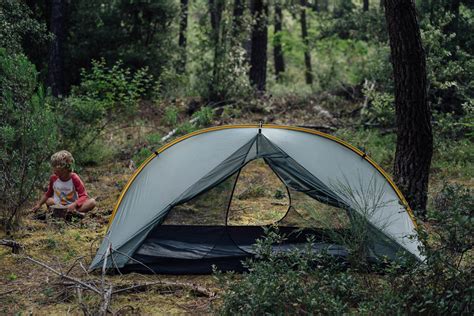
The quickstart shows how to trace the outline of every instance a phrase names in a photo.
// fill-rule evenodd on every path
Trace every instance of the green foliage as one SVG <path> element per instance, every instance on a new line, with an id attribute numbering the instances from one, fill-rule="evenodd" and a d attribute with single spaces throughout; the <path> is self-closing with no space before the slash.
<path id="1" fill-rule="evenodd" d="M 124 119 L 136 111 L 140 98 L 144 96 L 150 86 L 151 78 L 146 69 L 141 69 L 133 73 L 120 62 L 111 67 L 107 67 L 104 60 L 99 61 L 93 61 L 93 67 L 89 71 L 83 70 L 82 74 L 83 78 L 80 85 L 73 88 L 70 96 L 62 100 L 57 101 L 56 108 L 60 121 L 60 128 L 63 146 L 75 154 L 78 163 L 97 163 L 110 156 L 110 151 L 101 150 L 97 142 L 97 138 L 110 122 Z"/>
<path id="2" fill-rule="evenodd" d="M 232 275 L 225 276 L 220 274 L 216 275 L 226 289 L 223 295 L 223 302 L 218 311 L 222 315 L 303 314 L 307 313 L 316 314 L 341 314 L 349 312 L 353 302 L 368 295 L 362 286 L 358 286 L 359 282 L 356 278 L 341 270 L 340 265 L 332 258 L 324 253 L 316 255 L 311 250 L 311 239 L 304 250 L 289 253 L 273 252 L 273 245 L 280 243 L 285 237 L 279 234 L 277 229 L 267 230 L 265 238 L 257 241 L 255 248 L 257 259 L 248 260 L 245 264 L 250 272 L 244 273 L 241 279 L 232 279 Z"/>
<path id="3" fill-rule="evenodd" d="M 217 1 L 222 7 L 221 14 L 221 18 L 218 29 L 213 30 L 209 22 L 208 15 L 200 15 L 199 25 L 191 28 L 190 33 L 195 36 L 188 36 L 189 42 L 189 60 L 193 62 L 189 66 L 190 82 L 194 92 L 208 100 L 214 102 L 221 102 L 244 98 L 250 95 L 251 89 L 248 77 L 248 66 L 246 52 L 242 45 L 241 37 L 249 34 L 247 28 L 242 28 L 241 32 L 236 33 L 233 28 L 234 27 L 232 14 L 233 6 L 231 2 L 223 1 Z M 209 9 L 206 2 L 200 2 L 196 1 L 191 5 L 190 12 L 207 12 Z M 245 14 L 242 19 L 248 23 L 251 19 Z M 244 22 L 243 25 L 250 26 Z"/>
<path id="4" fill-rule="evenodd" d="M 345 14 L 337 16 L 336 17 L 324 12 L 317 15 L 316 17 L 320 19 L 320 38 L 330 37 L 336 35 L 342 39 L 356 39 L 371 42 L 385 43 L 388 39 L 386 30 L 385 19 L 383 11 L 377 10 L 370 10 L 366 12 L 360 11 L 346 12 Z"/>
<path id="5" fill-rule="evenodd" d="M 193 118 L 197 119 L 195 124 L 199 127 L 206 127 L 210 125 L 211 124 L 214 117 L 214 113 L 212 109 L 210 107 L 204 106 L 198 111 L 193 114 Z"/>
<path id="6" fill-rule="evenodd" d="M 172 127 L 176 126 L 178 122 L 179 110 L 174 106 L 170 106 L 165 109 L 163 120 L 163 121 L 167 126 Z"/>
<path id="7" fill-rule="evenodd" d="M 44 179 L 49 168 L 47 161 L 51 153 L 57 146 L 57 136 L 56 119 L 51 107 L 50 99 L 45 95 L 43 90 L 36 81 L 36 69 L 23 54 L 9 54 L 5 49 L 0 49 L 0 189 L 0 220 L 7 229 L 13 229 L 21 217 L 20 210 L 32 195 L 38 184 Z"/>
<path id="8" fill-rule="evenodd" d="M 179 135 L 185 135 L 194 131 L 197 129 L 196 125 L 190 122 L 184 122 L 177 126 L 176 134 Z"/>
<path id="9" fill-rule="evenodd" d="M 191 94 L 190 81 L 190 75 L 185 73 L 181 74 L 177 73 L 174 66 L 169 66 L 164 68 L 160 75 L 155 84 L 154 91 L 154 95 L 158 100 L 163 99 L 171 99 L 180 97 L 185 96 Z"/>
<path id="10" fill-rule="evenodd" d="M 279 244 L 286 238 L 273 229 L 267 230 L 265 238 L 257 241 L 255 248 L 256 258 L 245 262 L 248 272 L 236 279 L 233 274 L 214 274 L 225 288 L 222 304 L 216 307 L 222 315 L 241 314 L 367 314 L 371 315 L 388 314 L 398 315 L 405 314 L 442 315 L 448 314 L 471 315 L 474 307 L 472 300 L 474 289 L 472 282 L 472 257 L 466 256 L 472 249 L 474 232 L 472 216 L 473 202 L 472 192 L 460 186 L 446 185 L 438 195 L 436 206 L 430 213 L 430 221 L 433 226 L 429 235 L 421 227 L 418 231 L 420 240 L 426 246 L 421 250 L 426 259 L 423 263 L 417 261 L 411 256 L 401 254 L 395 261 L 387 262 L 380 275 L 355 272 L 351 269 L 346 269 L 333 258 L 324 253 L 316 254 L 312 251 L 312 243 L 310 239 L 305 249 L 286 253 L 274 251 L 274 246 Z"/>
<path id="11" fill-rule="evenodd" d="M 161 143 L 162 136 L 161 134 L 157 132 L 158 133 L 153 133 L 149 134 L 146 136 L 146 140 L 148 145 L 156 148 L 157 147 L 162 144 Z"/>
<path id="12" fill-rule="evenodd" d="M 69 13 L 68 34 L 65 50 L 65 63 L 68 74 L 69 82 L 75 84 L 79 82 L 79 69 L 89 67 L 91 60 L 98 60 L 102 57 L 109 62 L 114 63 L 122 60 L 127 67 L 136 70 L 147 67 L 152 75 L 156 78 L 160 77 L 163 68 L 167 67 L 174 61 L 173 52 L 177 50 L 172 23 L 178 13 L 178 7 L 176 2 L 163 0 L 155 1 L 128 0 L 108 1 L 96 1 L 78 0 L 71 3 L 68 8 Z"/>
<path id="13" fill-rule="evenodd" d="M 32 42 L 43 45 L 50 40 L 50 37 L 46 30 L 46 24 L 36 21 L 33 16 L 33 13 L 23 1 L 13 0 L 2 0 L 0 3 L 0 47 L 6 49 L 10 53 L 18 54 L 23 52 L 23 43 L 28 42 L 31 46 Z"/>
<path id="14" fill-rule="evenodd" d="M 19 277 L 14 273 L 10 273 L 7 278 L 8 278 L 9 281 L 14 281 Z"/>
<path id="15" fill-rule="evenodd" d="M 455 112 L 458 114 L 462 114 L 462 106 L 471 103 L 471 108 L 474 95 L 472 87 L 474 68 L 474 63 L 472 53 L 472 47 L 466 47 L 466 43 L 461 41 L 462 32 L 458 34 L 449 31 L 449 26 L 452 21 L 453 17 L 449 12 L 441 9 L 432 20 L 427 18 L 422 21 L 422 38 L 426 53 L 427 59 L 427 70 L 429 82 L 429 98 L 432 105 L 435 110 L 443 112 Z M 466 32 L 471 34 L 474 27 L 474 10 L 465 8 L 460 12 L 465 16 L 459 21 L 464 21 L 465 25 L 460 25 L 459 28 L 464 27 Z"/>
<path id="16" fill-rule="evenodd" d="M 471 249 L 474 244 L 474 196 L 470 189 L 461 185 L 445 183 L 442 189 L 434 198 L 434 208 L 428 214 L 430 222 L 432 222 L 436 233 L 435 237 L 437 242 L 445 246 L 441 251 L 449 258 L 456 257 Z"/>
<path id="17" fill-rule="evenodd" d="M 152 81 L 152 77 L 148 73 L 148 68 L 141 68 L 132 73 L 131 69 L 124 66 L 123 61 L 118 61 L 111 67 L 107 67 L 105 60 L 101 59 L 100 61 L 92 61 L 92 68 L 89 70 L 82 69 L 81 74 L 81 81 L 80 85 L 74 88 L 72 94 L 85 97 L 105 103 L 105 111 L 118 110 L 126 112 L 129 111 L 133 112 L 136 108 L 139 100 L 148 90 Z"/>
<path id="18" fill-rule="evenodd" d="M 464 138 L 473 139 L 474 135 L 474 103 L 470 103 L 463 106 L 464 115 L 461 116 L 450 113 L 444 113 L 434 112 L 434 132 L 436 136 L 440 141 L 447 140 L 458 140 Z"/>
<path id="19" fill-rule="evenodd" d="M 149 149 L 145 147 L 143 148 L 141 148 L 132 158 L 133 161 L 135 162 L 136 166 L 140 166 L 152 153 L 153 152 Z"/>
<path id="20" fill-rule="evenodd" d="M 432 170 L 439 174 L 440 178 L 454 177 L 454 176 L 468 179 L 474 176 L 474 168 L 472 162 L 474 158 L 474 145 L 472 141 L 474 135 L 473 122 L 473 113 L 472 107 L 464 107 L 464 115 L 460 117 L 449 113 L 435 113 L 434 117 L 435 119 L 433 127 L 434 139 L 434 152 L 432 166 Z"/>
<path id="21" fill-rule="evenodd" d="M 367 106 L 361 110 L 361 118 L 364 123 L 367 124 L 383 127 L 394 127 L 396 122 L 395 111 L 394 96 L 390 93 L 380 92 L 373 89 L 367 89 L 367 86 L 363 91 L 367 99 Z"/>

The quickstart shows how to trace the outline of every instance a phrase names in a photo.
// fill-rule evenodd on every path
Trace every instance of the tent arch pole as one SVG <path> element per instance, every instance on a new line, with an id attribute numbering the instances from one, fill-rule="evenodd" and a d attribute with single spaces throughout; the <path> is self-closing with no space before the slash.
<path id="1" fill-rule="evenodd" d="M 107 226 L 107 231 L 108 231 L 125 194 L 135 179 L 144 168 L 155 158 L 161 153 L 170 147 L 182 141 L 197 135 L 209 132 L 227 129 L 248 128 L 268 128 L 289 130 L 302 132 L 319 136 L 336 142 L 354 152 L 369 163 L 385 178 L 396 193 L 400 200 L 404 204 L 405 209 L 414 225 L 415 228 L 418 228 L 414 214 L 408 203 L 400 190 L 386 172 L 374 161 L 362 151 L 350 144 L 334 136 L 315 130 L 306 128 L 281 125 L 265 124 L 249 124 L 247 125 L 229 125 L 213 127 L 200 130 L 190 133 L 162 146 L 146 159 L 134 173 L 122 191 L 112 213 Z"/>

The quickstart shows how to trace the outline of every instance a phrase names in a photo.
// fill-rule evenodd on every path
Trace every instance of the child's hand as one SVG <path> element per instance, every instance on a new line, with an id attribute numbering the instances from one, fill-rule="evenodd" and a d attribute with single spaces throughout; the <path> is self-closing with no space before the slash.
<path id="1" fill-rule="evenodd" d="M 41 206 L 40 204 L 35 204 L 32 209 L 33 212 L 35 212 L 42 207 Z"/>
<path id="2" fill-rule="evenodd" d="M 76 210 L 76 203 L 71 203 L 73 204 L 68 205 L 67 210 L 69 212 L 75 212 Z"/>

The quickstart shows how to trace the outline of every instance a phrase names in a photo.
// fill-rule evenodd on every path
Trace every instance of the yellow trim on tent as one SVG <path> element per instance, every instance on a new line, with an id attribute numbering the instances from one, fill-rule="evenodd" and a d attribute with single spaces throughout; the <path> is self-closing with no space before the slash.
<path id="1" fill-rule="evenodd" d="M 363 152 L 352 145 L 336 137 L 313 129 L 280 125 L 264 124 L 261 128 L 269 128 L 290 130 L 304 132 L 320 136 L 338 143 L 358 154 L 360 156 L 367 161 L 381 173 L 395 191 L 397 195 L 404 205 L 409 216 L 416 228 L 418 227 L 412 210 L 411 209 L 402 193 L 391 179 L 389 175 L 374 161 Z M 124 196 L 135 179 L 148 163 L 160 153 L 172 146 L 193 136 L 209 132 L 227 129 L 240 128 L 258 128 L 261 126 L 254 124 L 249 124 L 247 125 L 229 125 L 213 127 L 200 130 L 190 133 L 174 140 L 164 145 L 146 159 L 133 174 L 122 191 L 111 215 L 107 228 L 108 231 Z"/>

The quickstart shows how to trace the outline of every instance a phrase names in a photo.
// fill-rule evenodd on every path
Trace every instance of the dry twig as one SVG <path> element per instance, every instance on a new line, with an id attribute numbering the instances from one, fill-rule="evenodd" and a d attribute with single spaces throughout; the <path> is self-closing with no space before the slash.
<path id="1" fill-rule="evenodd" d="M 18 254 L 23 248 L 23 246 L 19 243 L 13 240 L 1 239 L 0 241 L 0 245 L 3 246 L 11 247 L 12 249 L 12 253 Z"/>

